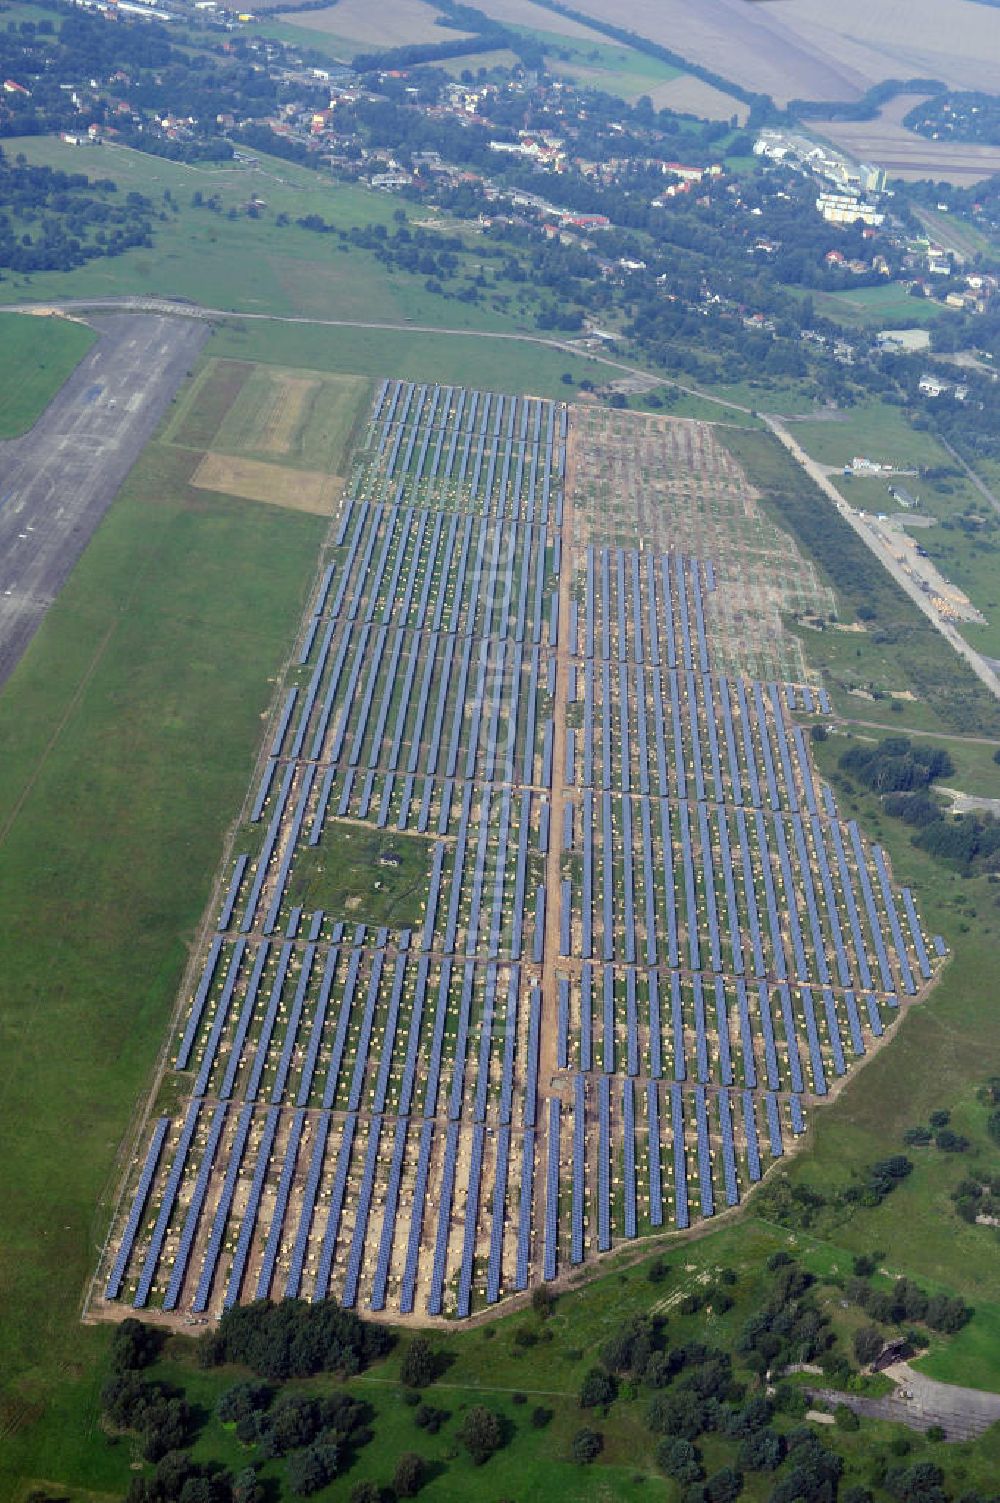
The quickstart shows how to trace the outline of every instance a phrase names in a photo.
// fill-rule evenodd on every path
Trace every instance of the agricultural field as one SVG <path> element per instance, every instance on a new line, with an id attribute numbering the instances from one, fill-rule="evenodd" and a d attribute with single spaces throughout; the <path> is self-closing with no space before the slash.
<path id="1" fill-rule="evenodd" d="M 32 320 L 10 315 L 0 315 L 0 439 L 16 437 L 28 430 L 94 342 L 95 334 L 83 324 L 56 318 Z"/>
<path id="2" fill-rule="evenodd" d="M 704 425 L 610 413 L 473 389 L 384 381 L 356 438 L 342 507 L 334 520 L 242 816 L 181 995 L 168 1057 L 92 1294 L 90 1314 L 114 1316 L 124 1304 L 181 1325 L 254 1297 L 299 1295 L 426 1322 L 469 1315 L 659 1230 L 684 1230 L 738 1205 L 805 1131 L 807 1118 L 881 1042 L 933 980 L 946 947 L 926 936 L 912 896 L 815 774 L 806 729 L 830 704 L 783 635 L 782 610 L 831 611 L 832 599 L 759 509 L 740 471 Z M 218 418 L 220 436 L 244 400 L 261 400 L 249 374 Z M 230 372 L 217 363 L 212 377 L 230 393 Z"/>
<path id="3" fill-rule="evenodd" d="M 781 107 L 793 98 L 813 100 L 852 100 L 886 78 L 933 77 L 957 87 L 989 90 L 994 84 L 993 61 L 1000 49 L 1000 19 L 993 8 L 963 0 L 895 0 L 874 7 L 861 0 L 845 0 L 832 17 L 825 0 L 805 0 L 793 7 L 747 6 L 743 0 L 706 0 L 694 11 L 681 0 L 631 0 L 628 24 L 634 31 L 751 90 L 769 93 Z M 576 0 L 571 8 L 581 15 L 622 24 L 620 8 L 613 0 Z"/>
<path id="4" fill-rule="evenodd" d="M 930 140 L 906 128 L 902 120 L 927 95 L 901 94 L 884 105 L 870 121 L 818 120 L 812 124 L 815 131 L 849 154 L 860 158 L 869 157 L 885 168 L 888 177 L 911 181 L 931 178 L 967 187 L 1000 170 L 1000 147 L 978 143 Z M 928 76 L 938 77 L 937 71 Z"/>
<path id="5" fill-rule="evenodd" d="M 425 0 L 387 0 L 375 10 L 364 0 L 338 0 L 326 8 L 284 12 L 282 20 L 305 31 L 321 33 L 343 49 L 346 60 L 360 52 L 381 50 L 385 48 L 436 43 L 467 37 L 470 33 L 449 27 L 445 29 L 438 24 L 438 10 Z"/>

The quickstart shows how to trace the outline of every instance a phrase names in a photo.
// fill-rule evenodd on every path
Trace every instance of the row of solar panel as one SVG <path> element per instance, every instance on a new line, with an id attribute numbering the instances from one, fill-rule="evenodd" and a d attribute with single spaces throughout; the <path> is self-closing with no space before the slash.
<path id="1" fill-rule="evenodd" d="M 364 1286 L 369 1307 L 382 1310 L 393 1284 L 404 1312 L 413 1308 L 420 1253 L 428 1231 L 433 1233 L 426 1309 L 441 1314 L 450 1280 L 457 1315 L 469 1315 L 478 1276 L 488 1303 L 525 1284 L 533 1247 L 544 1279 L 557 1277 L 560 1245 L 575 1265 L 587 1254 L 588 1205 L 595 1222 L 597 1251 L 610 1250 L 617 1229 L 628 1241 L 642 1226 L 663 1227 L 668 1204 L 677 1227 L 691 1222 L 691 1175 L 701 1217 L 715 1215 L 719 1192 L 725 1205 L 738 1205 L 743 1189 L 761 1179 L 763 1158 L 783 1155 L 782 1111 L 793 1134 L 805 1128 L 801 1102 L 743 1093 L 647 1085 L 642 1095 L 646 1123 L 638 1130 L 634 1086 L 601 1077 L 591 1086 L 578 1074 L 573 1089 L 568 1240 L 559 1197 L 563 1165 L 562 1102 L 550 1098 L 545 1135 L 528 1126 L 522 1134 L 522 1174 L 517 1206 L 508 1206 L 511 1127 L 397 1118 L 390 1130 L 381 1112 L 362 1120 L 352 1111 L 340 1118 L 247 1105 L 234 1114 L 228 1104 L 193 1099 L 171 1146 L 169 1119 L 159 1119 L 148 1148 L 121 1243 L 104 1288 L 107 1300 L 120 1299 L 128 1283 L 132 1305 L 142 1309 L 159 1290 L 164 1309 L 175 1310 L 189 1287 L 192 1311 L 203 1312 L 215 1296 L 228 1306 L 244 1295 L 306 1294 L 314 1300 L 327 1297 L 337 1269 L 337 1299 L 354 1307 Z M 224 1138 L 228 1143 L 227 1171 L 214 1213 L 207 1214 L 208 1188 Z M 531 1201 L 536 1153 L 545 1151 L 544 1208 L 539 1225 Z M 435 1143 L 441 1146 L 440 1195 L 427 1198 L 428 1174 Z M 492 1194 L 483 1191 L 487 1146 L 492 1166 Z M 157 1211 L 147 1238 L 139 1233 L 154 1204 Z M 484 1280 L 476 1255 L 487 1245 Z M 596 1144 L 590 1112 L 597 1096 Z M 401 1198 L 409 1203 L 409 1225 L 400 1212 Z M 343 1218 L 349 1188 L 353 1218 Z M 252 1289 L 245 1286 L 249 1267 L 256 1269 Z M 371 1215 L 374 1206 L 383 1208 L 378 1226 Z"/>

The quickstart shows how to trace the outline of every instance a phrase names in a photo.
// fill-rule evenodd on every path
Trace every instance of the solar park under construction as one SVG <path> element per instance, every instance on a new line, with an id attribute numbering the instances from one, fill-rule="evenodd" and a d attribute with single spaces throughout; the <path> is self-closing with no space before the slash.
<path id="1" fill-rule="evenodd" d="M 385 382 L 377 394 L 278 697 L 246 808 L 253 837 L 228 860 L 181 1003 L 170 1058 L 177 1110 L 145 1122 L 96 1282 L 91 1312 L 114 1316 L 132 1307 L 207 1320 L 235 1301 L 296 1296 L 422 1321 L 467 1316 L 652 1232 L 683 1230 L 736 1206 L 805 1129 L 808 1116 L 931 984 L 945 946 L 923 934 L 912 894 L 896 890 L 883 852 L 841 816 L 811 762 L 808 727 L 829 708 L 781 614 L 791 606 L 829 611 L 832 602 L 789 540 L 772 527 L 710 426 L 458 389 Z M 321 873 L 335 838 L 376 830 L 421 870 L 420 922 L 379 928 L 365 913 L 299 905 L 304 872 Z"/>

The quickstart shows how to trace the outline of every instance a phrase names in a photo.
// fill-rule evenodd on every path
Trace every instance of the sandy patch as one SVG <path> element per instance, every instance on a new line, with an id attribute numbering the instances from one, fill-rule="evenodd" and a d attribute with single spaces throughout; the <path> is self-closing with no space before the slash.
<path id="1" fill-rule="evenodd" d="M 208 452 L 199 464 L 190 482 L 195 487 L 296 510 L 325 515 L 332 513 L 334 500 L 340 482 L 335 478 L 316 471 L 304 471 L 254 460 Z"/>

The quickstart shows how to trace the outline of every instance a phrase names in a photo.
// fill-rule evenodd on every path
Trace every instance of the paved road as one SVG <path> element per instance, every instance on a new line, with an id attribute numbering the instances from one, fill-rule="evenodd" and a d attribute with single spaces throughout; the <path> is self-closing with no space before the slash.
<path id="1" fill-rule="evenodd" d="M 833 1390 L 815 1389 L 812 1394 L 831 1405 L 843 1403 L 860 1415 L 901 1423 L 921 1432 L 940 1425 L 949 1441 L 967 1440 L 980 1435 L 1000 1420 L 1000 1394 L 943 1383 L 925 1376 L 903 1361 L 885 1369 L 885 1373 L 897 1386 L 892 1394 L 873 1399 Z"/>
<path id="2" fill-rule="evenodd" d="M 964 659 L 987 688 L 1000 699 L 1000 676 L 951 624 L 940 616 L 928 598 L 898 564 L 889 551 L 880 545 L 874 533 L 862 523 L 858 515 L 832 484 L 823 466 L 811 459 L 787 428 L 783 420 L 773 415 L 761 414 L 766 424 L 816 484 L 830 499 L 846 522 L 850 525 L 887 571 L 946 640 L 956 653 Z"/>
<path id="3" fill-rule="evenodd" d="M 101 336 L 28 434 L 0 444 L 0 687 L 6 682 L 114 497 L 150 437 L 206 339 L 208 328 L 197 322 L 152 314 L 129 316 L 104 314 L 87 320 Z"/>

